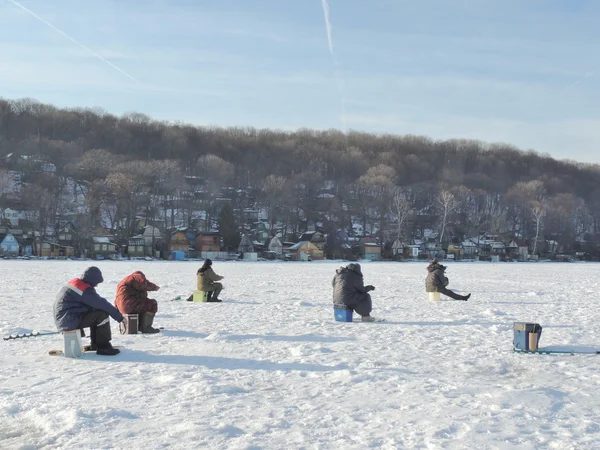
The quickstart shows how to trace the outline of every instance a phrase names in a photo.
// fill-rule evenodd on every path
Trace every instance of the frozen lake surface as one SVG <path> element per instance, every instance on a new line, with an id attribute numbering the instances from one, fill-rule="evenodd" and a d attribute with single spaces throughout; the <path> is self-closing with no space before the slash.
<path id="1" fill-rule="evenodd" d="M 214 262 L 214 270 L 225 277 L 221 304 L 197 304 L 170 299 L 191 294 L 200 262 L 172 262 L 0 261 L 0 333 L 4 335 L 34 331 L 54 331 L 52 304 L 61 285 L 94 263 L 102 269 L 105 281 L 97 290 L 112 302 L 118 281 L 137 269 L 162 288 L 154 296 L 160 303 L 155 325 L 166 327 L 159 335 L 120 336 L 113 321 L 113 342 L 123 353 L 113 358 L 88 353 L 80 360 L 48 356 L 48 350 L 62 347 L 60 335 L 3 341 L 0 359 L 0 447 L 4 449 L 104 448 L 313 449 L 417 448 L 470 449 L 600 449 L 600 355 L 525 355 L 512 353 L 512 323 L 516 321 L 539 322 L 544 328 L 540 345 L 577 349 L 600 349 L 599 264 L 587 263 L 448 263 L 449 287 L 473 296 L 468 302 L 429 302 L 424 289 L 426 263 L 362 263 L 366 284 L 375 284 L 373 316 L 387 319 L 382 323 L 338 323 L 333 320 L 331 279 L 342 262 L 281 263 Z"/>

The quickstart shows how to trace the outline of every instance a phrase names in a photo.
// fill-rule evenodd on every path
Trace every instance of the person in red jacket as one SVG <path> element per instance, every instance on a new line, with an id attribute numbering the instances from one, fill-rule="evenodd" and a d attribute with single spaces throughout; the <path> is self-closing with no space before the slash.
<path id="1" fill-rule="evenodd" d="M 152 327 L 153 321 L 158 309 L 157 301 L 153 299 L 148 298 L 148 292 L 159 290 L 159 286 L 149 281 L 141 271 L 136 271 L 123 279 L 117 286 L 117 296 L 115 300 L 115 307 L 123 314 L 139 314 L 139 328 L 142 333 L 157 333 L 161 330 Z"/>

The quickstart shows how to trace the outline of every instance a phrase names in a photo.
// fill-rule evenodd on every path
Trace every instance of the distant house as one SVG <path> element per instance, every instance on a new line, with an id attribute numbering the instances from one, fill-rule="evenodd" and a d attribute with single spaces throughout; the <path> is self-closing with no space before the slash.
<path id="1" fill-rule="evenodd" d="M 39 244 L 41 249 L 38 256 L 46 257 L 50 257 L 52 258 L 60 256 L 60 245 L 57 243 L 48 241 L 44 241 Z"/>
<path id="2" fill-rule="evenodd" d="M 265 244 L 262 248 L 262 254 L 266 259 L 273 260 L 278 259 L 282 259 L 284 254 L 283 245 L 280 239 L 276 237 L 271 237 Z"/>
<path id="3" fill-rule="evenodd" d="M 115 256 L 117 246 L 114 242 L 114 236 L 106 227 L 98 226 L 92 231 L 92 245 L 89 257 L 100 259 L 104 258 L 113 259 Z"/>
<path id="4" fill-rule="evenodd" d="M 129 238 L 127 242 L 127 255 L 130 257 L 143 257 L 147 255 L 147 247 L 143 236 L 138 235 L 133 237 Z"/>
<path id="5" fill-rule="evenodd" d="M 173 233 L 170 238 L 167 245 L 169 253 L 176 251 L 189 252 L 190 242 L 185 231 L 179 230 Z"/>
<path id="6" fill-rule="evenodd" d="M 409 259 L 418 259 L 422 249 L 420 245 L 418 244 L 409 244 L 405 246 L 404 251 L 404 256 Z"/>
<path id="7" fill-rule="evenodd" d="M 145 245 L 151 247 L 162 241 L 163 237 L 162 233 L 160 231 L 157 227 L 150 225 L 143 227 L 142 237 L 144 237 Z"/>
<path id="8" fill-rule="evenodd" d="M 221 248 L 220 242 L 221 238 L 220 233 L 216 232 L 203 232 L 196 235 L 196 250 L 200 252 L 220 252 Z"/>
<path id="9" fill-rule="evenodd" d="M 438 257 L 445 257 L 445 253 L 440 242 L 433 238 L 429 238 L 424 244 L 425 250 L 431 258 Z"/>
<path id="10" fill-rule="evenodd" d="M 492 242 L 490 246 L 490 254 L 493 256 L 502 256 L 506 254 L 506 247 L 504 243 L 496 241 L 497 242 Z"/>
<path id="11" fill-rule="evenodd" d="M 382 259 L 382 248 L 380 244 L 374 243 L 364 243 L 363 246 L 364 255 L 364 259 L 373 261 L 377 261 Z"/>
<path id="12" fill-rule="evenodd" d="M 7 208 L 3 211 L 3 215 L 6 220 L 8 220 L 10 225 L 17 225 L 19 224 L 19 220 L 23 214 L 20 211 L 14 210 L 10 208 Z M 0 196 L 4 193 L 0 192 Z M 2 212 L 1 209 L 0 212 Z"/>
<path id="13" fill-rule="evenodd" d="M 316 245 L 308 241 L 300 241 L 287 249 L 287 254 L 290 255 L 288 259 L 303 260 L 317 260 L 324 259 L 323 251 L 319 249 Z"/>
<path id="14" fill-rule="evenodd" d="M 16 238 L 19 242 L 20 246 L 20 252 L 21 256 L 31 256 L 33 253 L 33 239 L 32 237 L 29 237 L 25 238 Z"/>
<path id="15" fill-rule="evenodd" d="M 115 243 L 111 242 L 111 238 L 107 236 L 92 236 L 92 243 L 93 246 L 92 251 L 92 258 L 103 259 L 114 259 L 116 252 L 117 247 Z"/>
<path id="16" fill-rule="evenodd" d="M 474 258 L 478 253 L 478 247 L 476 243 L 472 240 L 471 239 L 467 239 L 461 243 L 462 250 L 463 256 L 464 257 Z"/>
<path id="17" fill-rule="evenodd" d="M 244 253 L 251 253 L 255 251 L 255 249 L 251 237 L 246 234 L 244 234 L 241 239 L 238 247 L 238 251 Z"/>
<path id="18" fill-rule="evenodd" d="M 280 239 L 276 237 L 272 237 L 268 243 L 268 251 L 273 252 L 275 255 L 280 256 L 283 254 L 283 245 Z"/>
<path id="19" fill-rule="evenodd" d="M 447 248 L 447 256 L 448 258 L 457 260 L 462 258 L 463 256 L 463 248 L 461 244 L 449 244 Z"/>
<path id="20" fill-rule="evenodd" d="M 312 243 L 316 246 L 321 250 L 324 250 L 326 241 L 324 234 L 318 231 L 307 231 L 300 236 L 300 241 L 308 241 Z"/>
<path id="21" fill-rule="evenodd" d="M 252 232 L 252 236 L 254 240 L 259 242 L 264 243 L 268 240 L 269 236 L 269 232 L 267 226 L 267 224 L 261 221 L 253 223 L 251 231 Z"/>
<path id="22" fill-rule="evenodd" d="M 19 244 L 17 240 L 13 234 L 9 233 L 3 236 L 0 235 L 0 253 L 6 255 L 19 256 Z"/>
<path id="23" fill-rule="evenodd" d="M 507 254 L 510 258 L 522 260 L 527 260 L 529 251 L 528 245 L 525 241 L 515 238 L 508 243 Z"/>
<path id="24" fill-rule="evenodd" d="M 404 256 L 404 250 L 405 246 L 404 242 L 400 239 L 396 239 L 391 243 L 391 248 L 392 256 L 396 259 Z"/>
<path id="25" fill-rule="evenodd" d="M 76 227 L 73 222 L 69 221 L 63 227 L 59 229 L 58 234 L 58 244 L 65 246 L 73 246 L 76 231 Z"/>

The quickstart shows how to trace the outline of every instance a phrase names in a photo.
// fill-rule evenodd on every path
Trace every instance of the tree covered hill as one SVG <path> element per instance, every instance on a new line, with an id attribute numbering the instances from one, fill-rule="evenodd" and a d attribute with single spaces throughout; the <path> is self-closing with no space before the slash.
<path id="1" fill-rule="evenodd" d="M 166 225 L 191 221 L 199 211 L 204 213 L 209 227 L 224 202 L 230 202 L 240 222 L 245 222 L 244 211 L 260 209 L 267 211 L 270 223 L 297 234 L 316 222 L 326 227 L 349 229 L 355 223 L 362 223 L 361 233 L 377 235 L 382 241 L 397 237 L 408 240 L 430 227 L 439 230 L 441 243 L 480 233 L 511 233 L 527 240 L 558 239 L 567 250 L 595 241 L 600 219 L 600 166 L 559 160 L 531 151 L 522 151 L 509 145 L 466 140 L 435 141 L 423 136 L 301 130 L 289 132 L 268 129 L 207 127 L 156 121 L 145 115 L 132 113 L 117 117 L 99 109 L 61 109 L 28 99 L 0 100 L 0 182 L 0 194 L 8 172 L 20 172 L 22 188 L 16 198 L 0 197 L 0 208 L 12 204 L 35 211 L 39 225 L 51 223 L 74 206 L 74 198 L 82 198 L 92 223 L 109 220 L 106 225 L 125 234 L 131 233 L 136 214 L 164 218 Z M 69 196 L 65 191 L 79 189 L 80 197 Z"/>

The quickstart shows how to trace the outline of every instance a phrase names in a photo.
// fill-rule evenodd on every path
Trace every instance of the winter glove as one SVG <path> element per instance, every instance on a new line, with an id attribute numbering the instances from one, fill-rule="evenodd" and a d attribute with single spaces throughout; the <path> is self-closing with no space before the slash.
<path id="1" fill-rule="evenodd" d="M 368 285 L 366 286 L 365 287 L 366 291 L 369 292 L 375 290 L 375 287 L 372 285 Z"/>

